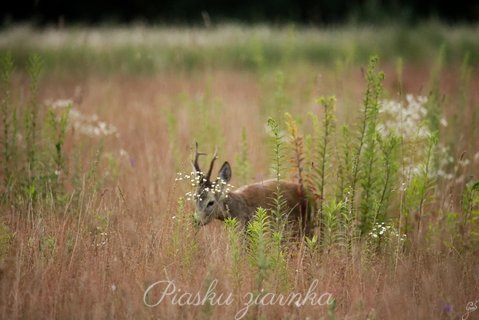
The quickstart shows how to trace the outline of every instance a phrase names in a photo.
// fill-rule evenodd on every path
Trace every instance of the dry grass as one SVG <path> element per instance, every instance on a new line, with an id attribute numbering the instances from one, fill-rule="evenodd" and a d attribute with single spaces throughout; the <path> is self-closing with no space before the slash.
<path id="1" fill-rule="evenodd" d="M 176 171 L 189 171 L 189 147 L 208 121 L 219 138 L 209 143 L 202 141 L 205 148 L 211 152 L 214 144 L 219 144 L 221 160 L 232 160 L 238 151 L 242 129 L 246 129 L 253 172 L 252 181 L 268 177 L 269 150 L 265 143 L 266 106 L 274 91 L 271 79 L 259 77 L 256 73 L 226 70 L 211 70 L 191 73 L 166 73 L 153 76 L 95 76 L 67 79 L 46 74 L 41 83 L 40 100 L 72 98 L 77 108 L 86 114 L 98 114 L 99 118 L 115 125 L 120 133 L 118 138 L 104 138 L 105 156 L 111 155 L 121 167 L 118 179 L 111 179 L 92 195 L 87 184 L 82 189 L 80 206 L 71 214 L 51 214 L 64 211 L 63 207 L 52 208 L 45 205 L 35 209 L 35 216 L 30 220 L 20 209 L 3 205 L 1 219 L 15 234 L 7 255 L 0 266 L 0 319 L 106 319 L 156 318 L 163 319 L 231 319 L 241 306 L 241 297 L 254 287 L 255 274 L 242 262 L 240 269 L 243 273 L 239 286 L 234 283 L 227 235 L 221 223 L 216 222 L 196 232 L 185 223 L 174 222 L 191 213 L 191 207 L 184 213 L 176 212 L 176 203 L 183 187 L 174 183 Z M 465 313 L 466 303 L 479 299 L 479 256 L 475 253 L 459 253 L 419 243 L 415 249 L 401 255 L 396 268 L 392 255 L 375 255 L 368 257 L 357 252 L 348 258 L 333 253 L 312 254 L 300 245 L 288 259 L 289 291 L 304 293 L 315 278 L 319 281 L 317 292 L 332 292 L 337 304 L 336 317 L 342 319 L 456 319 Z M 325 68 L 292 70 L 285 73 L 287 90 L 294 114 L 304 115 L 309 111 L 320 112 L 313 99 L 319 95 L 335 94 L 338 98 L 338 116 L 340 121 L 352 121 L 363 90 L 360 69 L 351 67 L 339 73 Z M 178 288 L 194 293 L 205 290 L 212 279 L 218 279 L 217 293 L 235 293 L 235 302 L 230 306 L 178 306 L 165 302 L 152 309 L 143 304 L 143 292 L 154 281 L 173 279 Z M 328 307 L 283 307 L 276 305 L 250 310 L 246 318 L 318 319 L 328 317 Z M 458 157 L 465 149 L 471 155 L 479 149 L 479 140 L 468 138 L 479 133 L 470 121 L 446 130 L 456 138 Z M 424 93 L 430 70 L 406 67 L 403 86 L 408 93 Z M 453 103 L 444 107 L 449 120 L 457 116 L 458 122 L 477 117 L 478 93 L 472 90 L 466 114 L 457 114 Z M 441 74 L 443 93 L 458 91 L 458 73 L 448 69 Z M 100 144 L 99 138 L 85 138 L 69 131 L 68 149 L 72 149 L 81 143 L 94 146 Z M 386 65 L 386 92 L 393 98 L 397 91 L 393 67 Z M 477 176 L 479 163 L 475 162 L 468 170 Z M 104 160 L 100 174 L 106 174 L 111 169 Z M 474 72 L 470 84 L 477 85 L 479 74 Z M 176 122 L 171 129 L 167 115 L 172 115 Z M 20 74 L 15 80 L 18 85 L 25 81 Z M 478 310 L 469 319 L 479 318 Z M 119 155 L 123 148 L 129 155 Z M 451 305 L 452 312 L 444 312 Z M 206 100 L 202 107 L 198 101 Z"/>

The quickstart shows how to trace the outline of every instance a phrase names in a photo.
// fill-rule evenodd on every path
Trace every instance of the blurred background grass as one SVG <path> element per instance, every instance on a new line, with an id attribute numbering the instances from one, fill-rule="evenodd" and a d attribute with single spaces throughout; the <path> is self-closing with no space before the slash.
<path id="1" fill-rule="evenodd" d="M 346 65 L 364 64 L 370 55 L 377 54 L 385 64 L 396 62 L 401 59 L 413 65 L 431 65 L 431 59 L 442 50 L 443 63 L 459 66 L 467 53 L 471 66 L 477 66 L 479 59 L 479 29 L 477 25 L 450 26 L 436 22 L 429 22 L 413 27 L 398 25 L 380 27 L 352 26 L 320 28 L 290 25 L 279 27 L 259 25 L 226 24 L 208 28 L 187 27 L 147 26 L 142 25 L 92 28 L 88 27 L 74 27 L 66 29 L 50 28 L 37 29 L 27 25 L 11 27 L 0 31 L 0 54 L 11 51 L 20 70 L 25 68 L 30 52 L 39 53 L 45 61 L 45 71 L 58 74 L 115 73 L 140 74 L 153 74 L 159 71 L 191 71 L 221 68 L 244 69 L 254 71 L 275 68 L 294 68 L 311 65 L 340 68 Z"/>

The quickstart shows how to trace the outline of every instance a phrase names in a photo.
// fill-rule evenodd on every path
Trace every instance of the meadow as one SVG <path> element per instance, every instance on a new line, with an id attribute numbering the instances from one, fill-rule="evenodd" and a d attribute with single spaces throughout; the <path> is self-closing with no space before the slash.
<path id="1" fill-rule="evenodd" d="M 381 28 L 349 26 L 325 29 L 291 26 L 282 27 L 227 25 L 208 27 L 80 27 L 35 29 L 24 25 L 0 30 L 1 82 L 1 107 L 0 318 L 5 319 L 239 319 L 479 319 L 479 191 L 479 42 L 477 26 L 448 26 L 432 22 L 413 27 L 395 26 Z M 231 184 L 236 187 L 270 178 L 304 182 L 317 224 L 313 235 L 298 239 L 284 234 L 278 226 L 286 210 L 279 193 L 272 200 L 278 209 L 267 212 L 260 209 L 247 230 L 240 230 L 236 220 L 216 221 L 200 228 L 193 223 L 194 204 L 189 198 L 194 142 L 209 155 L 200 159 L 205 168 L 217 146 L 219 162 L 230 161 L 233 173 Z M 306 300 L 287 304 L 274 299 L 296 292 Z M 165 284 L 157 281 L 172 281 L 176 288 L 160 301 Z M 311 291 L 324 298 L 321 305 L 305 298 Z M 217 298 L 198 302 L 213 286 Z M 243 314 L 250 297 L 255 301 Z M 231 292 L 230 304 L 224 301 Z"/>

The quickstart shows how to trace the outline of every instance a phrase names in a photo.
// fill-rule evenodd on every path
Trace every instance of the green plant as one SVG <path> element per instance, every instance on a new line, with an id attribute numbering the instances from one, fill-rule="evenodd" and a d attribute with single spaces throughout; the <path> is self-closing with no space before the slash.
<path id="1" fill-rule="evenodd" d="M 56 182 L 55 190 L 60 189 L 60 182 L 59 180 L 68 175 L 66 163 L 64 147 L 69 116 L 71 105 L 70 106 L 60 111 L 58 115 L 52 108 L 48 109 L 46 118 L 47 126 L 50 132 L 50 137 L 46 140 L 53 145 L 50 149 L 51 150 L 50 155 L 53 163 L 51 167 L 49 175 L 53 177 Z"/>
<path id="2" fill-rule="evenodd" d="M 48 258 L 53 256 L 57 247 L 57 239 L 52 235 L 47 235 L 47 236 L 43 238 L 40 244 L 40 249 L 45 257 Z"/>
<path id="3" fill-rule="evenodd" d="M 307 249 L 310 253 L 314 253 L 317 249 L 318 245 L 318 237 L 317 235 L 313 235 L 312 237 L 305 236 L 305 244 Z"/>
<path id="4" fill-rule="evenodd" d="M 394 186 L 398 184 L 399 154 L 400 138 L 393 134 L 391 134 L 384 138 L 377 136 L 382 158 L 381 161 L 381 165 L 382 169 L 379 178 L 380 179 L 379 184 L 381 187 L 378 194 L 379 198 L 377 207 L 373 222 L 376 223 L 385 222 L 387 213 L 388 205 L 390 201 Z"/>
<path id="5" fill-rule="evenodd" d="M 288 270 L 284 250 L 288 250 L 283 247 L 283 235 L 281 231 L 274 230 L 268 211 L 262 208 L 258 208 L 255 214 L 246 229 L 247 239 L 247 251 L 249 258 L 249 262 L 254 271 L 255 277 L 255 284 L 256 296 L 261 295 L 262 291 L 265 287 L 268 280 L 273 281 L 275 282 L 270 282 L 270 286 L 275 285 L 281 289 L 289 288 Z"/>
<path id="6" fill-rule="evenodd" d="M 415 235 L 418 240 L 422 231 L 422 225 L 425 213 L 425 208 L 427 203 L 433 195 L 433 192 L 435 188 L 435 177 L 433 173 L 433 151 L 437 143 L 438 139 L 436 134 L 432 134 L 429 138 L 426 148 L 426 152 L 424 158 L 419 166 L 417 173 L 414 173 L 407 187 L 407 190 L 405 196 L 405 213 L 404 217 L 406 222 L 404 226 L 406 235 L 410 230 L 410 220 L 411 214 L 414 214 L 416 229 Z"/>
<path id="7" fill-rule="evenodd" d="M 335 320 L 336 318 L 336 311 L 337 307 L 336 300 L 334 300 L 332 304 L 328 305 L 328 309 L 327 314 L 329 320 Z"/>
<path id="8" fill-rule="evenodd" d="M 318 120 L 314 115 L 310 114 L 315 132 L 315 136 L 314 141 L 315 147 L 313 148 L 314 152 L 311 159 L 312 167 L 310 174 L 308 185 L 313 194 L 313 199 L 317 199 L 315 216 L 312 217 L 313 225 L 319 227 L 319 242 L 322 243 L 324 239 L 324 215 L 323 204 L 326 198 L 326 188 L 328 175 L 331 165 L 330 153 L 331 155 L 331 145 L 334 139 L 335 121 L 335 111 L 336 97 L 321 97 L 316 101 L 324 108 L 324 114 L 321 127 Z"/>
<path id="9" fill-rule="evenodd" d="M 16 134 L 15 130 L 16 124 L 16 111 L 13 107 L 11 99 L 12 99 L 12 75 L 14 68 L 12 55 L 9 53 L 3 55 L 0 64 L 0 77 L 3 96 L 1 103 L 1 112 L 3 129 L 2 144 L 3 149 L 2 158 L 2 164 L 4 175 L 4 186 L 7 191 L 10 189 L 12 176 L 13 167 L 12 160 L 15 156 L 16 142 Z"/>
<path id="10" fill-rule="evenodd" d="M 360 206 L 360 218 L 356 220 L 360 225 L 362 235 L 369 230 L 375 218 L 371 213 L 377 211 L 380 174 L 375 168 L 378 162 L 377 155 L 378 134 L 377 130 L 379 109 L 380 109 L 380 100 L 382 97 L 382 82 L 384 78 L 384 73 L 375 71 L 378 61 L 378 57 L 372 57 L 369 64 L 366 77 L 367 87 L 363 102 L 364 108 L 359 143 L 357 148 L 354 169 L 352 187 L 352 200 L 354 203 L 356 182 L 358 178 L 362 188 Z"/>
<path id="11" fill-rule="evenodd" d="M 283 134 L 280 130 L 279 124 L 272 118 L 268 118 L 268 125 L 271 131 L 272 137 L 273 160 L 272 165 L 272 169 L 274 177 L 277 181 L 276 190 L 272 199 L 273 205 L 272 215 L 273 219 L 273 230 L 283 233 L 285 229 L 290 208 L 287 208 L 286 201 L 281 191 L 279 182 L 282 176 L 284 157 L 285 159 L 284 151 Z"/>
<path id="12" fill-rule="evenodd" d="M 93 220 L 92 224 L 91 235 L 93 238 L 93 245 L 97 248 L 103 247 L 108 243 L 110 234 L 110 212 L 101 212 L 97 211 L 93 216 Z"/>
<path id="13" fill-rule="evenodd" d="M 356 210 L 355 206 L 356 196 L 358 192 L 357 186 L 360 182 L 365 189 L 362 203 L 369 207 L 371 203 L 366 204 L 365 200 L 372 196 L 373 190 L 373 184 L 375 179 L 373 170 L 372 170 L 375 159 L 374 151 L 375 147 L 377 116 L 379 109 L 379 101 L 382 82 L 384 75 L 376 72 L 376 68 L 378 61 L 378 57 L 372 57 L 369 62 L 365 77 L 367 85 L 363 100 L 363 108 L 361 121 L 359 123 L 359 128 L 355 142 L 352 148 L 351 164 L 352 170 L 350 181 L 351 194 L 349 203 L 350 207 L 350 211 L 354 214 L 355 222 L 358 226 L 362 226 L 357 231 L 364 230 L 367 217 L 365 216 L 368 212 L 365 206 L 362 211 Z M 364 215 L 360 216 L 360 211 Z"/>
<path id="14" fill-rule="evenodd" d="M 0 269 L 4 259 L 7 255 L 9 252 L 13 240 L 15 236 L 15 234 L 11 231 L 9 227 L 3 223 L 0 223 Z"/>
<path id="15" fill-rule="evenodd" d="M 467 184 L 463 193 L 462 206 L 463 214 L 460 223 L 459 233 L 461 237 L 462 246 L 465 248 L 475 248 L 479 242 L 479 181 L 472 181 Z"/>
<path id="16" fill-rule="evenodd" d="M 322 238 L 323 238 L 322 245 L 325 248 L 329 250 L 335 245 L 340 244 L 341 230 L 341 226 L 344 226 L 344 223 L 342 215 L 344 204 L 345 203 L 341 202 L 337 203 L 335 198 L 334 198 L 324 203 L 323 208 L 323 218 L 322 225 L 323 223 Z"/>
<path id="17" fill-rule="evenodd" d="M 255 287 L 259 294 L 264 282 L 268 279 L 272 266 L 272 261 L 269 256 L 270 234 L 271 223 L 267 211 L 262 208 L 258 208 L 252 220 L 247 226 L 248 246 L 248 252 L 250 265 L 256 270 Z"/>

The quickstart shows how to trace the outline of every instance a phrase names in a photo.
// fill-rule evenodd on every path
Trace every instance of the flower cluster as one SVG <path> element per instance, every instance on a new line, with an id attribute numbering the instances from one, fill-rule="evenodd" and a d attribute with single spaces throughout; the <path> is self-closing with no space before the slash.
<path id="1" fill-rule="evenodd" d="M 209 185 L 209 186 L 202 189 L 201 193 L 198 193 L 197 190 L 191 191 L 186 193 L 185 196 L 188 201 L 200 199 L 198 200 L 203 200 L 201 196 L 205 190 L 208 193 L 212 193 L 215 195 L 220 195 L 220 198 L 227 198 L 230 191 L 233 186 L 218 178 Z M 185 181 L 189 182 L 190 186 L 195 189 L 202 183 L 207 181 L 202 173 L 191 172 L 186 174 L 179 172 L 176 177 L 174 181 Z"/>
<path id="2" fill-rule="evenodd" d="M 394 227 L 383 222 L 374 225 L 371 231 L 370 233 L 369 231 L 369 236 L 376 239 L 383 238 L 394 239 L 398 239 L 401 241 L 405 241 L 406 237 L 406 234 L 400 235 L 399 233 Z"/>
<path id="3" fill-rule="evenodd" d="M 76 131 L 80 133 L 92 137 L 107 136 L 111 136 L 120 137 L 117 129 L 115 126 L 99 120 L 98 116 L 95 114 L 91 115 L 86 115 L 82 113 L 77 109 L 73 107 L 73 101 L 68 99 L 61 99 L 54 101 L 46 101 L 46 104 L 50 105 L 54 109 L 59 109 L 70 108 L 69 113 L 69 118 L 71 121 L 73 127 Z"/>
<path id="4" fill-rule="evenodd" d="M 176 177 L 175 180 L 176 181 L 188 181 L 190 182 L 192 187 L 195 187 L 199 185 L 202 175 L 198 174 L 195 173 L 197 172 L 191 172 L 187 174 L 186 174 L 179 172 L 178 172 Z M 204 178 L 203 177 L 202 182 L 206 182 L 206 179 Z"/>
<path id="5" fill-rule="evenodd" d="M 416 146 L 411 149 L 416 151 L 412 154 L 404 155 L 404 165 L 402 173 L 405 177 L 417 175 L 422 173 L 424 169 L 417 161 L 425 156 L 423 152 L 427 149 L 420 146 L 424 145 L 432 134 L 431 130 L 426 123 L 427 112 L 426 106 L 428 99 L 424 96 L 414 96 L 407 93 L 405 103 L 400 101 L 388 100 L 382 101 L 380 109 L 381 122 L 378 126 L 378 132 L 383 137 L 394 134 L 402 138 L 403 142 L 407 144 L 413 144 Z M 450 149 L 442 144 L 438 144 L 435 151 L 438 164 L 436 172 L 429 172 L 429 174 L 450 180 L 454 178 L 454 174 L 447 172 L 445 168 L 450 167 L 454 160 L 450 153 Z M 448 125 L 446 118 L 440 118 L 440 124 L 445 127 Z"/>
<path id="6" fill-rule="evenodd" d="M 390 100 L 385 100 L 381 102 L 380 113 L 384 116 L 384 121 L 378 125 L 378 130 L 381 135 L 386 136 L 390 133 L 394 133 L 406 140 L 413 140 L 417 138 L 421 139 L 425 139 L 429 137 L 431 133 L 428 127 L 424 125 L 425 119 L 427 115 L 427 110 L 425 106 L 428 100 L 426 96 L 418 96 L 416 97 L 410 94 L 406 94 L 406 104 L 400 101 Z M 441 117 L 440 122 L 442 126 L 447 126 L 447 120 Z"/>

